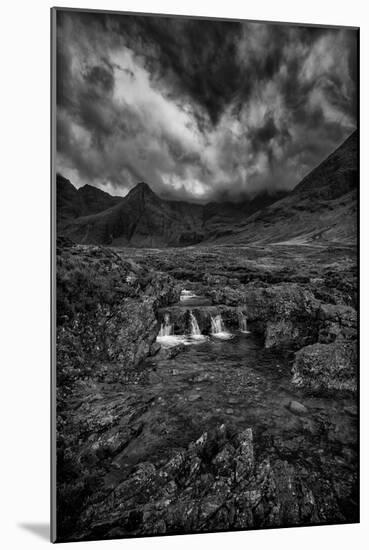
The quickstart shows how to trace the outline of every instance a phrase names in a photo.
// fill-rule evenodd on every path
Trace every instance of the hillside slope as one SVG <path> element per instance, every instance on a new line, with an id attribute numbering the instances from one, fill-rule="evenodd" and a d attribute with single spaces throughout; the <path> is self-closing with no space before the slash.
<path id="1" fill-rule="evenodd" d="M 310 242 L 338 242 L 344 244 L 352 244 L 356 242 L 357 227 L 356 223 L 357 215 L 357 199 L 358 183 L 357 160 L 358 137 L 356 130 L 348 139 L 312 171 L 284 198 L 252 215 L 236 227 L 230 234 L 222 236 L 216 239 L 217 244 L 268 243 L 276 243 L 280 242 L 302 244 Z"/>

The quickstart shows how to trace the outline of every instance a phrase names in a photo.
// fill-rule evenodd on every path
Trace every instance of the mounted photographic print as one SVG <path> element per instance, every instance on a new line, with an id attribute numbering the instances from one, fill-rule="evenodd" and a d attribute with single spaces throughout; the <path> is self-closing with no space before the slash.
<path id="1" fill-rule="evenodd" d="M 359 29 L 353 28 L 54 8 L 52 16 L 52 540 L 59 542 L 349 523 L 359 522 L 357 297 L 358 293 L 358 65 Z"/>

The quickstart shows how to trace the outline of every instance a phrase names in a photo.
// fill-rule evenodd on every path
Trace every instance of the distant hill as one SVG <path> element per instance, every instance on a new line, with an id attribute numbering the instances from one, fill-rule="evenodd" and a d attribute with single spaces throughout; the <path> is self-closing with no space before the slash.
<path id="1" fill-rule="evenodd" d="M 67 180 L 61 176 L 57 176 L 57 201 L 58 233 L 78 243 L 91 244 L 111 244 L 119 246 L 150 247 L 184 246 L 202 243 L 211 244 L 275 243 L 279 242 L 306 243 L 313 241 L 351 243 L 355 242 L 356 236 L 357 189 L 358 182 L 357 165 L 357 132 L 354 132 L 347 140 L 304 178 L 291 192 L 274 194 L 263 193 L 252 199 L 237 203 L 227 202 L 202 205 L 179 201 L 168 201 L 158 197 L 146 183 L 140 183 L 130 191 L 126 197 L 114 197 L 94 187 L 87 185 L 78 190 Z"/>
<path id="2" fill-rule="evenodd" d="M 72 183 L 61 175 L 57 173 L 56 180 L 56 185 L 57 219 L 59 228 L 66 220 L 74 219 L 78 217 L 97 213 L 107 209 L 121 201 L 123 197 L 114 197 L 107 193 L 91 185 L 85 185 L 77 190 Z"/>
<path id="3" fill-rule="evenodd" d="M 357 164 L 358 136 L 356 131 L 317 167 L 308 174 L 287 196 L 250 216 L 235 228 L 228 235 L 220 236 L 216 239 L 218 243 L 240 244 L 245 243 L 275 243 L 279 242 L 304 244 L 314 242 L 334 242 L 344 244 L 352 244 L 356 242 L 357 228 L 357 202 L 358 180 Z"/>

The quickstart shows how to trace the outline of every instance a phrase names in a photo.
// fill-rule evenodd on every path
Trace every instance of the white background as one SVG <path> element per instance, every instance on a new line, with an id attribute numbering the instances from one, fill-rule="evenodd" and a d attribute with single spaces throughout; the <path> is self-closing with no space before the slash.
<path id="1" fill-rule="evenodd" d="M 8 0 L 1 8 L 0 52 L 1 58 L 1 116 L 0 120 L 1 158 L 0 171 L 1 275 L 1 374 L 0 383 L 1 427 L 0 544 L 4 549 L 26 548 L 31 550 L 47 544 L 47 528 L 49 516 L 49 191 L 49 9 L 53 4 L 46 0 L 36 2 Z M 185 548 L 189 545 L 195 549 L 208 545 L 217 548 L 225 546 L 240 547 L 318 549 L 327 547 L 337 549 L 362 548 L 369 539 L 368 488 L 368 411 L 369 393 L 365 344 L 368 324 L 365 313 L 368 307 L 366 240 L 369 236 L 366 209 L 368 205 L 368 68 L 368 42 L 369 20 L 364 1 L 310 0 L 303 2 L 296 0 L 259 0 L 252 2 L 229 0 L 225 2 L 186 0 L 169 1 L 159 0 L 130 0 L 125 2 L 96 0 L 69 0 L 65 6 L 271 20 L 361 26 L 361 212 L 361 262 L 362 266 L 361 291 L 361 321 L 362 343 L 361 375 L 362 413 L 361 420 L 362 444 L 361 474 L 362 520 L 361 525 L 317 527 L 253 532 L 87 543 L 80 543 L 79 548 L 115 548 L 122 545 L 129 549 Z"/>

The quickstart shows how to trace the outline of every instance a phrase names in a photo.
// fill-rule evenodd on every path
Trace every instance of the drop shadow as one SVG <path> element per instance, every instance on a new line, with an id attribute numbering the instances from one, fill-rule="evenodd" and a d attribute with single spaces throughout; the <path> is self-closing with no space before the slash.
<path id="1" fill-rule="evenodd" d="M 40 538 L 44 540 L 49 541 L 50 539 L 50 527 L 48 523 L 22 523 L 18 524 L 18 526 L 23 529 L 28 531 L 36 535 Z"/>

